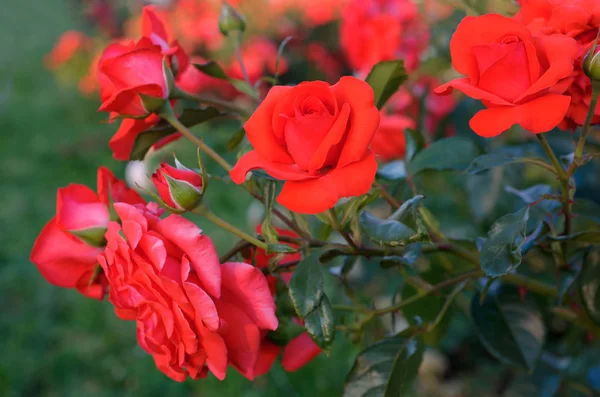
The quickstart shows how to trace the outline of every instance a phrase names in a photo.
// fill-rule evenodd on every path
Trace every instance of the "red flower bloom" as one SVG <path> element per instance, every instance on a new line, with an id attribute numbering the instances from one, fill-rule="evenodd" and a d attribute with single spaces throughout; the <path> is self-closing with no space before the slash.
<path id="1" fill-rule="evenodd" d="M 476 99 L 480 99 L 488 109 L 478 112 L 470 121 L 471 128 L 478 134 L 485 137 L 494 137 L 516 124 L 534 133 L 548 132 L 559 124 L 567 112 L 571 98 L 561 94 L 559 82 L 571 74 L 580 48 L 573 39 L 560 35 L 556 35 L 534 38 L 526 27 L 512 19 L 495 14 L 490 14 L 479 17 L 467 17 L 462 20 L 452 38 L 450 45 L 453 65 L 456 70 L 467 77 L 456 79 L 436 89 L 436 93 L 449 93 L 455 88 Z"/>
<path id="2" fill-rule="evenodd" d="M 283 348 L 282 365 L 285 370 L 289 372 L 295 371 L 307 364 L 314 358 L 320 354 L 322 350 L 318 347 L 306 332 L 303 333 L 292 339 L 287 345 L 283 347 L 273 344 L 270 340 L 265 337 L 261 343 L 260 354 L 255 369 L 255 375 L 259 376 L 268 372 Z M 252 262 L 259 268 L 268 268 L 269 260 L 277 254 L 267 255 L 265 251 L 261 249 L 255 249 L 248 255 L 247 262 Z M 279 266 L 291 263 L 301 259 L 300 253 L 286 254 L 278 263 Z M 298 238 L 299 236 L 292 231 L 276 228 L 278 234 L 281 236 L 293 237 Z M 276 278 L 272 276 L 266 276 L 272 293 L 275 294 L 275 286 L 277 282 Z M 290 281 L 292 275 L 292 271 L 280 273 L 282 278 L 286 284 Z M 261 224 L 257 228 L 257 232 L 261 234 Z M 287 244 L 290 246 L 296 248 L 295 244 Z"/>
<path id="3" fill-rule="evenodd" d="M 421 53 L 427 48 L 429 41 L 429 29 L 420 16 L 416 4 L 410 0 L 375 0 L 371 1 L 357 0 L 351 0 L 345 7 L 342 14 L 340 35 L 341 45 L 352 68 L 363 74 L 368 73 L 372 66 L 381 61 L 396 59 L 403 59 L 407 70 L 412 71 L 418 66 Z"/>
<path id="4" fill-rule="evenodd" d="M 244 126 L 251 144 L 255 149 L 242 157 L 231 172 L 232 179 L 238 184 L 244 182 L 246 173 L 254 169 L 262 169 L 272 177 L 286 181 L 277 199 L 280 204 L 295 212 L 316 214 L 333 207 L 339 198 L 362 195 L 370 190 L 376 171 L 376 161 L 368 146 L 379 124 L 379 112 L 375 106 L 372 89 L 364 82 L 352 77 L 343 77 L 338 83 L 332 86 L 324 82 L 306 82 L 294 87 L 274 86 L 263 102 Z"/>
<path id="5" fill-rule="evenodd" d="M 102 103 L 100 110 L 137 118 L 123 120 L 117 132 L 109 142 L 114 158 L 120 160 L 128 160 L 137 136 L 158 122 L 159 117 L 149 112 L 143 105 L 140 94 L 157 98 L 167 99 L 168 95 L 163 67 L 163 57 L 167 57 L 175 75 L 175 82 L 190 85 L 185 81 L 196 76 L 187 70 L 194 67 L 189 64 L 188 58 L 176 41 L 169 44 L 166 27 L 154 11 L 154 7 L 148 6 L 144 8 L 142 25 L 143 37 L 136 43 L 113 43 L 106 48 L 98 61 L 98 78 Z M 170 142 L 181 135 L 176 133 L 165 142 Z"/>
<path id="6" fill-rule="evenodd" d="M 110 284 L 109 300 L 114 304 L 118 317 L 127 320 L 136 320 L 138 341 L 141 347 L 152 355 L 158 368 L 173 380 L 183 381 L 189 376 L 195 379 L 206 376 L 208 369 L 219 379 L 224 379 L 228 362 L 251 380 L 255 375 L 254 369 L 258 358 L 262 331 L 277 329 L 278 322 L 275 313 L 275 306 L 265 278 L 260 270 L 245 263 L 226 263 L 220 266 L 216 250 L 211 241 L 191 222 L 175 214 L 161 220 L 150 210 L 118 202 L 115 206 L 123 225 L 112 222 L 106 235 L 108 242 L 106 250 L 98 259 Z"/>
<path id="7" fill-rule="evenodd" d="M 600 25 L 600 3 L 595 0 L 522 0 L 520 10 L 515 19 L 525 24 L 537 35 L 544 35 L 561 34 L 574 38 L 580 45 L 579 57 L 575 63 L 575 70 L 571 79 L 566 82 L 566 90 L 565 95 L 569 95 L 572 99 L 570 107 L 560 128 L 567 129 L 573 129 L 584 124 L 591 100 L 592 89 L 590 80 L 584 73 L 581 67 L 585 54 L 591 49 Z M 600 124 L 600 105 L 595 108 L 595 114 L 591 124 Z"/>
<path id="8" fill-rule="evenodd" d="M 36 240 L 31 253 L 31 260 L 49 283 L 65 288 L 75 288 L 84 295 L 101 300 L 106 292 L 106 281 L 103 275 L 99 275 L 91 282 L 98 263 L 96 256 L 102 252 L 103 236 L 111 218 L 110 206 L 112 202 L 120 201 L 133 204 L 144 203 L 143 199 L 134 191 L 127 188 L 124 182 L 117 179 L 108 169 L 101 167 L 98 171 L 98 194 L 84 185 L 74 184 L 58 190 L 56 214 L 44 228 Z"/>

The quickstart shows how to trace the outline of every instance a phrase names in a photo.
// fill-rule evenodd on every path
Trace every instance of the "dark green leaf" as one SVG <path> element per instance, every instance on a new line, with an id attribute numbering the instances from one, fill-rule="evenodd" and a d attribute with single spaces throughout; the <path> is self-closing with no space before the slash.
<path id="1" fill-rule="evenodd" d="M 482 155 L 474 159 L 467 169 L 467 173 L 474 174 L 496 167 L 510 164 L 527 162 L 531 158 L 539 159 L 535 153 L 535 149 L 528 145 L 520 146 L 502 148 L 496 151 Z"/>
<path id="2" fill-rule="evenodd" d="M 404 179 L 406 176 L 406 171 L 405 164 L 403 160 L 397 160 L 385 164 L 379 168 L 377 172 L 377 176 L 387 180 L 394 181 Z"/>
<path id="3" fill-rule="evenodd" d="M 420 195 L 416 196 L 403 202 L 399 209 L 394 212 L 388 219 L 402 222 L 410 215 L 416 215 L 416 210 L 421 202 L 426 196 Z"/>
<path id="4" fill-rule="evenodd" d="M 413 130 L 409 129 L 405 129 L 404 133 L 406 141 L 406 147 L 405 160 L 409 161 L 419 152 L 425 147 L 425 139 L 422 133 L 418 131 Z"/>
<path id="5" fill-rule="evenodd" d="M 413 381 L 416 376 L 423 357 L 424 346 L 421 338 L 414 338 L 406 339 L 397 337 L 382 340 L 368 347 L 358 355 L 353 366 L 346 379 L 343 396 L 348 397 L 397 397 L 410 395 Z"/>
<path id="6" fill-rule="evenodd" d="M 239 92 L 247 95 L 253 98 L 258 98 L 258 95 L 255 89 L 247 84 L 245 81 L 237 79 L 228 79 L 228 80 Z"/>
<path id="7" fill-rule="evenodd" d="M 600 250 L 596 248 L 588 251 L 585 255 L 582 261 L 582 269 L 577 281 L 577 286 L 580 298 L 583 305 L 591 320 L 600 326 Z"/>
<path id="8" fill-rule="evenodd" d="M 336 248 L 335 249 L 331 249 L 324 252 L 323 252 L 319 258 L 319 261 L 324 264 L 328 263 L 334 259 L 345 254 L 347 252 Z"/>
<path id="9" fill-rule="evenodd" d="M 162 120 L 155 126 L 141 133 L 136 138 L 130 156 L 130 160 L 143 160 L 147 152 L 156 142 L 178 131 L 172 126 Z M 222 115 L 220 111 L 212 107 L 200 109 L 189 108 L 185 109 L 179 119 L 187 128 L 207 121 Z"/>
<path id="10" fill-rule="evenodd" d="M 265 212 L 264 220 L 262 224 L 261 230 L 263 235 L 265 239 L 268 244 L 277 244 L 278 240 L 278 235 L 276 230 L 272 225 L 271 220 L 272 210 L 275 199 L 276 193 L 276 181 L 267 180 L 264 184 L 263 192 Z"/>
<path id="11" fill-rule="evenodd" d="M 495 277 L 504 275 L 519 265 L 522 259 L 521 247 L 525 239 L 527 222 L 529 215 L 529 206 L 524 208 L 512 214 L 505 215 L 494 223 L 488 233 L 488 237 L 481 249 L 480 264 L 483 271 L 489 276 Z"/>
<path id="12" fill-rule="evenodd" d="M 360 215 L 360 225 L 365 234 L 374 242 L 380 245 L 396 246 L 403 245 L 412 237 L 416 235 L 416 232 L 407 226 L 400 222 L 392 220 L 382 220 L 377 218 L 367 211 L 363 211 Z"/>
<path id="13" fill-rule="evenodd" d="M 300 261 L 293 274 L 289 284 L 289 295 L 299 317 L 303 318 L 318 307 L 324 295 L 324 285 L 320 262 L 318 261 L 319 253 L 313 253 Z"/>
<path id="14" fill-rule="evenodd" d="M 414 175 L 426 170 L 464 170 L 479 153 L 479 149 L 474 141 L 470 139 L 462 137 L 451 137 L 434 142 L 428 147 L 415 155 L 412 161 L 408 163 L 407 167 L 409 174 Z"/>
<path id="15" fill-rule="evenodd" d="M 243 141 L 245 136 L 245 130 L 242 128 L 232 135 L 226 145 L 226 150 L 229 152 L 236 150 Z"/>
<path id="16" fill-rule="evenodd" d="M 471 307 L 472 317 L 479 336 L 483 344 L 489 352 L 501 361 L 520 367 L 528 371 L 532 371 L 539 356 L 546 336 L 546 331 L 541 313 L 533 301 L 528 299 L 522 302 L 517 293 L 508 294 L 496 291 L 490 291 L 481 305 L 479 292 L 473 297 Z"/>
<path id="17" fill-rule="evenodd" d="M 228 77 L 222 68 L 214 61 L 209 61 L 203 64 L 194 64 L 194 67 L 200 71 L 210 76 L 215 78 L 227 80 Z"/>
<path id="18" fill-rule="evenodd" d="M 404 67 L 404 62 L 400 60 L 392 60 L 390 61 L 383 61 L 378 63 L 372 68 L 365 81 L 372 87 L 375 98 L 375 104 L 379 110 L 384 106 L 387 101 L 399 88 L 406 80 L 408 76 Z"/>
<path id="19" fill-rule="evenodd" d="M 366 206 L 374 201 L 379 197 L 377 192 L 372 192 L 364 195 L 352 198 L 342 205 L 339 206 L 338 209 L 342 214 L 341 221 L 342 226 L 345 226 L 356 217 L 357 217 L 359 212 Z"/>
<path id="20" fill-rule="evenodd" d="M 327 352 L 334 339 L 335 333 L 335 322 L 332 307 L 326 295 L 324 295 L 318 306 L 304 318 L 304 324 L 307 331 L 313 340 L 319 347 Z"/>

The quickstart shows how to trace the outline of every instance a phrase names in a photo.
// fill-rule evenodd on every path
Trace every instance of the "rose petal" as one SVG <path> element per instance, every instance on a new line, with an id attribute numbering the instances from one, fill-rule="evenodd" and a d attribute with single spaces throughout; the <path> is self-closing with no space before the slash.
<path id="1" fill-rule="evenodd" d="M 333 169 L 319 178 L 302 181 L 287 181 L 278 197 L 277 202 L 292 211 L 300 213 L 314 214 L 322 212 L 333 207 L 340 198 L 358 196 L 367 193 L 370 189 L 374 180 L 377 169 L 377 164 L 373 154 L 369 152 L 364 158 L 345 167 Z"/>
<path id="2" fill-rule="evenodd" d="M 256 149 L 243 155 L 230 172 L 230 176 L 235 183 L 240 184 L 244 182 L 247 173 L 255 169 L 259 169 L 263 170 L 272 177 L 281 180 L 302 180 L 315 178 L 315 175 L 311 175 L 303 171 L 295 164 L 286 164 L 269 161 L 260 154 Z"/>
<path id="3" fill-rule="evenodd" d="M 321 349 L 317 346 L 307 333 L 302 333 L 302 334 L 294 338 L 285 346 L 282 359 L 282 365 L 285 370 L 289 372 L 292 372 L 297 370 L 304 366 L 321 353 Z"/>
<path id="4" fill-rule="evenodd" d="M 470 121 L 471 128 L 479 135 L 485 137 L 494 137 L 516 124 L 520 125 L 527 130 L 533 133 L 540 133 L 549 131 L 557 126 L 563 119 L 568 109 L 571 99 L 570 97 L 556 94 L 550 94 L 521 105 L 506 107 L 496 107 L 483 110 L 477 113 Z"/>

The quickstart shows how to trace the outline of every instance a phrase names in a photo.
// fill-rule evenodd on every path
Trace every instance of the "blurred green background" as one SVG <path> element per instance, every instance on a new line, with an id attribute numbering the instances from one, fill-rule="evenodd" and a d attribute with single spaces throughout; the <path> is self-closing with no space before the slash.
<path id="1" fill-rule="evenodd" d="M 118 177 L 123 177 L 125 164 L 113 160 L 107 144 L 117 126 L 104 123 L 105 115 L 95 112 L 99 104 L 96 97 L 83 98 L 76 87 L 62 84 L 42 64 L 43 56 L 48 53 L 61 33 L 69 29 L 86 29 L 77 7 L 67 0 L 3 0 L 0 6 L 0 42 L 3 53 L 0 59 L 0 302 L 2 306 L 0 317 L 0 396 L 213 396 L 273 396 L 340 395 L 344 377 L 354 357 L 354 350 L 340 338 L 333 351 L 334 359 L 320 357 L 296 373 L 288 374 L 277 365 L 270 373 L 251 384 L 231 369 L 225 382 L 219 382 L 211 375 L 205 380 L 180 384 L 169 379 L 156 369 L 152 358 L 137 346 L 134 322 L 124 322 L 115 317 L 110 303 L 86 299 L 73 290 L 64 290 L 48 284 L 29 261 L 29 253 L 35 238 L 43 226 L 55 213 L 55 190 L 70 183 L 82 183 L 95 188 L 97 166 L 104 165 L 112 169 Z M 217 214 L 241 227 L 251 230 L 246 213 L 251 199 L 223 183 L 215 182 L 208 198 Z M 199 225 L 210 234 L 222 253 L 236 242 L 234 237 L 199 221 Z M 220 139 L 209 137 L 219 145 L 227 141 L 225 136 Z"/>

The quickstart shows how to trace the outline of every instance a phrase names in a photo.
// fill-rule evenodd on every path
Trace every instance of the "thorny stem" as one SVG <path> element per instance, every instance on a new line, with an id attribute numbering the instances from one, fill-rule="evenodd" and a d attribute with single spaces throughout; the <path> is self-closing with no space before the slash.
<path id="1" fill-rule="evenodd" d="M 382 196 L 390 205 L 393 209 L 398 209 L 401 205 L 401 203 L 392 196 L 388 191 L 385 186 L 384 186 L 380 183 L 376 181 L 375 180 L 374 185 L 377 189 L 378 189 Z"/>
<path id="2" fill-rule="evenodd" d="M 571 228 L 571 217 L 572 203 L 570 197 L 570 177 L 565 171 L 563 167 L 550 146 L 544 134 L 537 134 L 536 136 L 540 142 L 544 151 L 551 161 L 556 171 L 561 186 L 563 214 L 565 219 L 564 228 L 564 235 L 569 235 Z M 563 256 L 563 261 L 567 264 L 566 251 L 566 242 L 563 242 L 562 246 Z"/>
<path id="3" fill-rule="evenodd" d="M 578 160 L 582 157 L 586 141 L 587 136 L 589 132 L 592 120 L 597 106 L 600 93 L 600 87 L 598 83 L 592 82 L 592 96 L 591 101 L 586 118 L 581 134 L 580 138 L 576 147 L 573 160 L 569 167 L 567 173 L 569 177 L 573 175 L 576 170 L 578 166 Z"/>
<path id="4" fill-rule="evenodd" d="M 205 105 L 214 106 L 231 112 L 239 115 L 242 117 L 247 118 L 249 115 L 247 110 L 237 106 L 227 101 L 224 101 L 217 98 L 207 97 L 196 95 L 182 90 L 177 88 L 175 92 L 172 94 L 174 98 L 178 98 L 187 99 L 193 101 L 198 102 Z"/>

